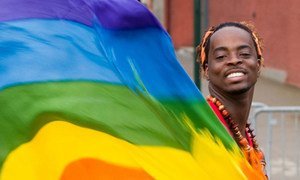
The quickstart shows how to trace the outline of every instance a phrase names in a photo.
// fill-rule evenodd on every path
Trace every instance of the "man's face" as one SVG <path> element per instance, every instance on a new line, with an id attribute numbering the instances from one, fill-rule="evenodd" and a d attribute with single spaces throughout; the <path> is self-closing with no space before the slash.
<path id="1" fill-rule="evenodd" d="M 208 63 L 205 69 L 205 75 L 209 80 L 211 87 L 220 92 L 224 92 L 232 94 L 238 94 L 246 92 L 254 86 L 258 78 L 261 65 L 261 62 L 257 60 L 257 53 L 252 39 L 250 34 L 246 31 L 237 27 L 224 27 L 213 34 L 210 40 L 210 44 L 208 58 Z"/>

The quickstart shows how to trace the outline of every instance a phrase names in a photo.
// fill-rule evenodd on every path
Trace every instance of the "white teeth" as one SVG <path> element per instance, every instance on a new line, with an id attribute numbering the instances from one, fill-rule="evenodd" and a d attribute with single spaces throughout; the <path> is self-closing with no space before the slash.
<path id="1" fill-rule="evenodd" d="M 244 75 L 244 74 L 240 72 L 235 72 L 237 73 L 232 73 L 227 76 L 227 78 L 239 77 Z"/>

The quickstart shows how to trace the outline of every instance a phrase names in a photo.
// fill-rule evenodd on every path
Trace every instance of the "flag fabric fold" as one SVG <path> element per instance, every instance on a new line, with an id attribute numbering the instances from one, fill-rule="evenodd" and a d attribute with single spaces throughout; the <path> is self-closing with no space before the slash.
<path id="1" fill-rule="evenodd" d="M 212 179 L 227 178 L 235 179 L 260 178 L 245 159 L 234 141 L 217 119 L 196 87 L 178 62 L 169 36 L 149 10 L 136 0 L 53 0 L 49 1 L 31 0 L 1 0 L 0 5 L 0 166 L 0 179 L 121 179 Z"/>

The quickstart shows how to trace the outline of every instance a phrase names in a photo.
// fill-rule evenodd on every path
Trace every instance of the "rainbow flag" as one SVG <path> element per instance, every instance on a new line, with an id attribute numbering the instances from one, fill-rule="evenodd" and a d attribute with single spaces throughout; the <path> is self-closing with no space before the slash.
<path id="1" fill-rule="evenodd" d="M 234 141 L 217 119 L 196 87 L 176 59 L 170 37 L 149 10 L 136 0 L 0 0 L 0 7 L 0 180 L 28 179 L 32 180 L 79 179 L 238 179 L 257 178 L 255 173 L 245 159 Z"/>

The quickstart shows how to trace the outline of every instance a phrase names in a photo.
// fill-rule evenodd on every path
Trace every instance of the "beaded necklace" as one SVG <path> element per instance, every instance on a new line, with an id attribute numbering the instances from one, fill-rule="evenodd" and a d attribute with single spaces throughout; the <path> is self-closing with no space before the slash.
<path id="1" fill-rule="evenodd" d="M 226 110 L 224 105 L 216 98 L 211 96 L 207 96 L 207 101 L 209 101 L 216 105 L 219 111 L 229 127 L 229 128 L 232 133 L 235 140 L 238 144 L 243 152 L 248 161 L 253 167 L 261 170 L 264 171 L 265 169 L 266 164 L 263 152 L 261 151 L 255 138 L 255 136 L 253 132 L 254 130 L 250 128 L 250 123 L 246 123 L 246 132 L 249 136 L 253 144 L 253 147 L 250 146 L 248 141 L 241 133 L 237 124 L 232 118 L 230 113 Z M 265 171 L 264 174 L 266 175 Z"/>

